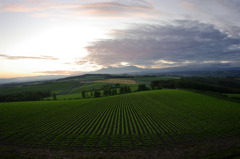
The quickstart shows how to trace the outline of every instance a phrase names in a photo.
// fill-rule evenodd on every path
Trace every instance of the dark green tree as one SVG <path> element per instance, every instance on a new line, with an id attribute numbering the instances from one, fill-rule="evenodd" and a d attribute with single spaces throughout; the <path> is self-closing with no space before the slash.
<path id="1" fill-rule="evenodd" d="M 57 100 L 56 93 L 53 93 L 53 100 Z"/>
<path id="2" fill-rule="evenodd" d="M 162 87 L 165 88 L 175 89 L 176 87 L 176 81 L 174 80 L 169 80 L 162 82 Z"/>
<path id="3" fill-rule="evenodd" d="M 83 91 L 81 92 L 82 98 L 86 98 L 86 93 L 87 92 Z"/>
<path id="4" fill-rule="evenodd" d="M 162 84 L 160 83 L 157 85 L 157 89 L 162 89 Z"/>
<path id="5" fill-rule="evenodd" d="M 117 93 L 117 88 L 116 90 L 115 88 L 111 90 L 111 94 L 113 95 L 116 95 Z"/>
<path id="6" fill-rule="evenodd" d="M 120 89 L 120 94 L 130 93 L 131 91 L 130 87 L 128 86 L 121 86 Z"/>
<path id="7" fill-rule="evenodd" d="M 90 96 L 92 97 L 93 96 L 93 92 L 91 90 L 90 92 Z"/>
<path id="8" fill-rule="evenodd" d="M 142 91 L 149 90 L 149 88 L 146 88 L 148 87 L 144 84 L 139 84 L 138 87 L 138 91 Z"/>
<path id="9" fill-rule="evenodd" d="M 95 99 L 96 98 L 101 96 L 101 92 L 99 91 L 95 91 L 94 94 Z"/>
<path id="10" fill-rule="evenodd" d="M 127 87 L 127 93 L 130 93 L 131 91 L 130 87 L 128 85 Z"/>
<path id="11" fill-rule="evenodd" d="M 155 88 L 155 84 L 154 86 L 153 80 L 150 85 L 150 86 L 154 91 Z"/>
<path id="12" fill-rule="evenodd" d="M 122 87 L 120 87 L 120 92 L 118 93 L 123 94 L 124 92 L 124 88 Z"/>
<path id="13" fill-rule="evenodd" d="M 150 87 L 154 90 L 155 89 L 162 89 L 162 85 L 160 81 L 158 80 L 154 81 L 151 81 Z"/>
<path id="14" fill-rule="evenodd" d="M 106 87 L 103 92 L 104 97 L 105 96 L 108 96 L 109 94 L 108 89 Z"/>

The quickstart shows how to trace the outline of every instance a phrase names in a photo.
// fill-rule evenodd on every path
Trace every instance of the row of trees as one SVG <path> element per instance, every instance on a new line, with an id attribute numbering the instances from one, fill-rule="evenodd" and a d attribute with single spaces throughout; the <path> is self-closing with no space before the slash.
<path id="1" fill-rule="evenodd" d="M 149 90 L 149 88 L 144 84 L 139 84 L 138 87 L 138 91 L 142 91 Z"/>
<path id="2" fill-rule="evenodd" d="M 112 88 L 105 88 L 103 91 L 103 95 L 106 96 L 116 95 L 117 93 L 117 89 L 116 88 L 110 89 Z"/>
<path id="3" fill-rule="evenodd" d="M 83 91 L 81 92 L 82 98 L 86 98 L 89 97 L 89 93 L 90 93 L 90 97 L 95 97 L 96 98 L 101 96 L 101 92 L 97 90 L 95 92 L 94 90 L 89 92 L 87 91 Z"/>
<path id="4" fill-rule="evenodd" d="M 119 93 L 121 94 L 130 93 L 131 91 L 130 87 L 128 86 L 121 86 L 120 88 L 120 92 Z"/>
<path id="5" fill-rule="evenodd" d="M 220 93 L 240 93 L 240 91 L 237 89 L 232 88 L 220 85 L 216 85 L 200 82 L 192 80 L 181 79 L 179 80 L 163 80 L 159 81 L 159 80 L 151 82 L 150 86 L 153 90 L 156 89 L 168 88 L 171 89 L 181 88 L 184 89 L 192 89 L 197 90 L 210 91 Z M 137 90 L 145 90 L 149 89 L 144 84 L 140 84 L 138 87 L 140 88 Z"/>
<path id="6" fill-rule="evenodd" d="M 93 98 L 101 97 L 102 95 L 101 91 L 97 90 L 93 90 L 89 92 L 85 91 L 83 91 L 81 92 L 82 98 L 86 98 L 89 93 L 90 93 L 90 97 L 95 97 Z M 103 96 L 108 96 L 117 95 L 118 93 L 117 89 L 115 88 L 109 87 L 105 87 L 103 90 Z M 130 93 L 131 91 L 130 87 L 128 86 L 121 86 L 119 89 L 119 94 L 121 94 Z"/>
<path id="7" fill-rule="evenodd" d="M 201 90 L 206 91 L 210 91 L 220 93 L 240 93 L 240 91 L 239 90 L 227 87 L 218 85 L 212 85 L 198 82 L 190 81 L 181 80 L 176 83 L 175 82 L 175 87 L 179 88 L 190 89 Z"/>
<path id="8" fill-rule="evenodd" d="M 27 92 L 17 93 L 14 94 L 0 95 L 0 102 L 7 102 L 24 101 L 35 101 L 44 100 L 42 99 L 50 96 L 51 96 L 51 92 L 49 91 L 31 91 Z"/>
<path id="9" fill-rule="evenodd" d="M 152 81 L 150 85 L 150 86 L 153 90 L 156 89 L 162 89 L 162 85 L 160 81 L 158 80 L 154 81 Z"/>
<path id="10" fill-rule="evenodd" d="M 153 90 L 156 89 L 162 89 L 162 83 L 158 80 L 154 81 L 152 81 L 150 85 L 150 86 Z M 142 91 L 149 90 L 151 89 L 145 85 L 147 84 L 139 84 L 138 87 L 138 91 Z"/>
<path id="11" fill-rule="evenodd" d="M 88 91 L 83 91 L 81 92 L 82 98 L 86 98 L 89 97 L 88 95 L 90 92 L 90 97 L 95 97 L 96 98 L 101 96 L 101 92 L 97 90 L 96 91 L 92 90 L 94 91 L 86 92 Z"/>

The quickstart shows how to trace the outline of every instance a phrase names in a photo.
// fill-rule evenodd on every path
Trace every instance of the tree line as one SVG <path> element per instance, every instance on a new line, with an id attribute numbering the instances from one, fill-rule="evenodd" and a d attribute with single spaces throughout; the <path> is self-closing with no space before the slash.
<path id="1" fill-rule="evenodd" d="M 181 79 L 179 80 L 159 80 L 151 81 L 150 87 L 154 90 L 155 89 L 163 89 L 161 88 L 174 89 L 178 88 L 185 89 L 191 89 L 204 91 L 208 91 L 220 93 L 240 93 L 240 90 L 236 88 L 227 87 L 223 85 L 215 85 L 201 82 L 192 80 Z M 149 89 L 145 84 L 139 84 L 138 87 L 138 91 L 150 90 Z"/>
<path id="2" fill-rule="evenodd" d="M 83 91 L 81 92 L 82 98 L 86 98 L 89 93 L 90 95 L 90 97 L 99 98 L 97 97 L 106 96 L 110 96 L 120 94 L 130 93 L 131 91 L 131 90 L 129 86 L 120 86 L 118 83 L 117 86 L 119 86 L 119 94 L 116 87 L 105 87 L 102 91 L 98 90 L 93 90 L 89 92 L 90 91 Z"/>
<path id="3" fill-rule="evenodd" d="M 44 100 L 42 99 L 50 96 L 51 96 L 51 91 L 29 91 L 27 92 L 16 93 L 12 94 L 0 95 L 0 102 L 8 102 L 25 101 L 37 101 Z"/>

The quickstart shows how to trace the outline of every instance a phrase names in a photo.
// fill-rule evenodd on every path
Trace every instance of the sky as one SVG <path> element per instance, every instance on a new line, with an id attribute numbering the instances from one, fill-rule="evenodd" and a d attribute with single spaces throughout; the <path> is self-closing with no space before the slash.
<path id="1" fill-rule="evenodd" d="M 98 70 L 102 68 L 113 67 L 135 66 L 142 68 L 161 68 L 187 66 L 205 66 L 236 67 L 240 66 L 240 0 L 123 0 L 15 0 L 0 0 L 0 78 L 5 78 L 46 75 L 62 75 L 79 74 Z"/>

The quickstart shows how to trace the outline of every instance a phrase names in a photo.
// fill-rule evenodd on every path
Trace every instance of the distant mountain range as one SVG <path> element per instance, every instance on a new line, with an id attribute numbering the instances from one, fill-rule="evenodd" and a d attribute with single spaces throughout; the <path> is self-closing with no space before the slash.
<path id="1" fill-rule="evenodd" d="M 192 66 L 173 67 L 158 69 L 145 69 L 134 66 L 117 67 L 113 67 L 103 68 L 97 71 L 91 72 L 87 72 L 85 73 L 94 74 L 130 74 L 134 75 L 153 74 L 166 74 L 170 75 L 189 76 L 236 76 L 240 77 L 240 67 L 227 67 L 223 65 L 207 65 L 209 66 L 203 65 L 196 65 Z M 13 83 L 31 82 L 35 81 L 39 81 L 54 80 L 67 77 L 70 77 L 79 76 L 75 74 L 70 76 L 64 75 L 52 75 L 44 76 L 24 77 L 16 78 L 0 79 L 0 84 Z"/>
<path id="2" fill-rule="evenodd" d="M 104 68 L 94 72 L 90 72 L 92 73 L 103 74 L 148 74 L 155 73 L 153 74 L 160 73 L 175 73 L 180 74 L 184 72 L 204 72 L 223 71 L 240 71 L 240 67 L 226 67 L 220 66 L 222 67 L 216 66 L 212 66 L 214 65 L 209 66 L 201 65 L 195 65 L 193 66 L 187 66 L 177 67 L 173 67 L 158 69 L 145 69 L 134 66 L 116 67 L 112 67 Z"/>
<path id="3" fill-rule="evenodd" d="M 101 74 L 118 74 L 133 73 L 143 72 L 146 70 L 135 66 L 126 66 L 124 67 L 113 67 L 103 68 L 97 71 L 91 72 L 92 75 L 92 73 Z"/>

